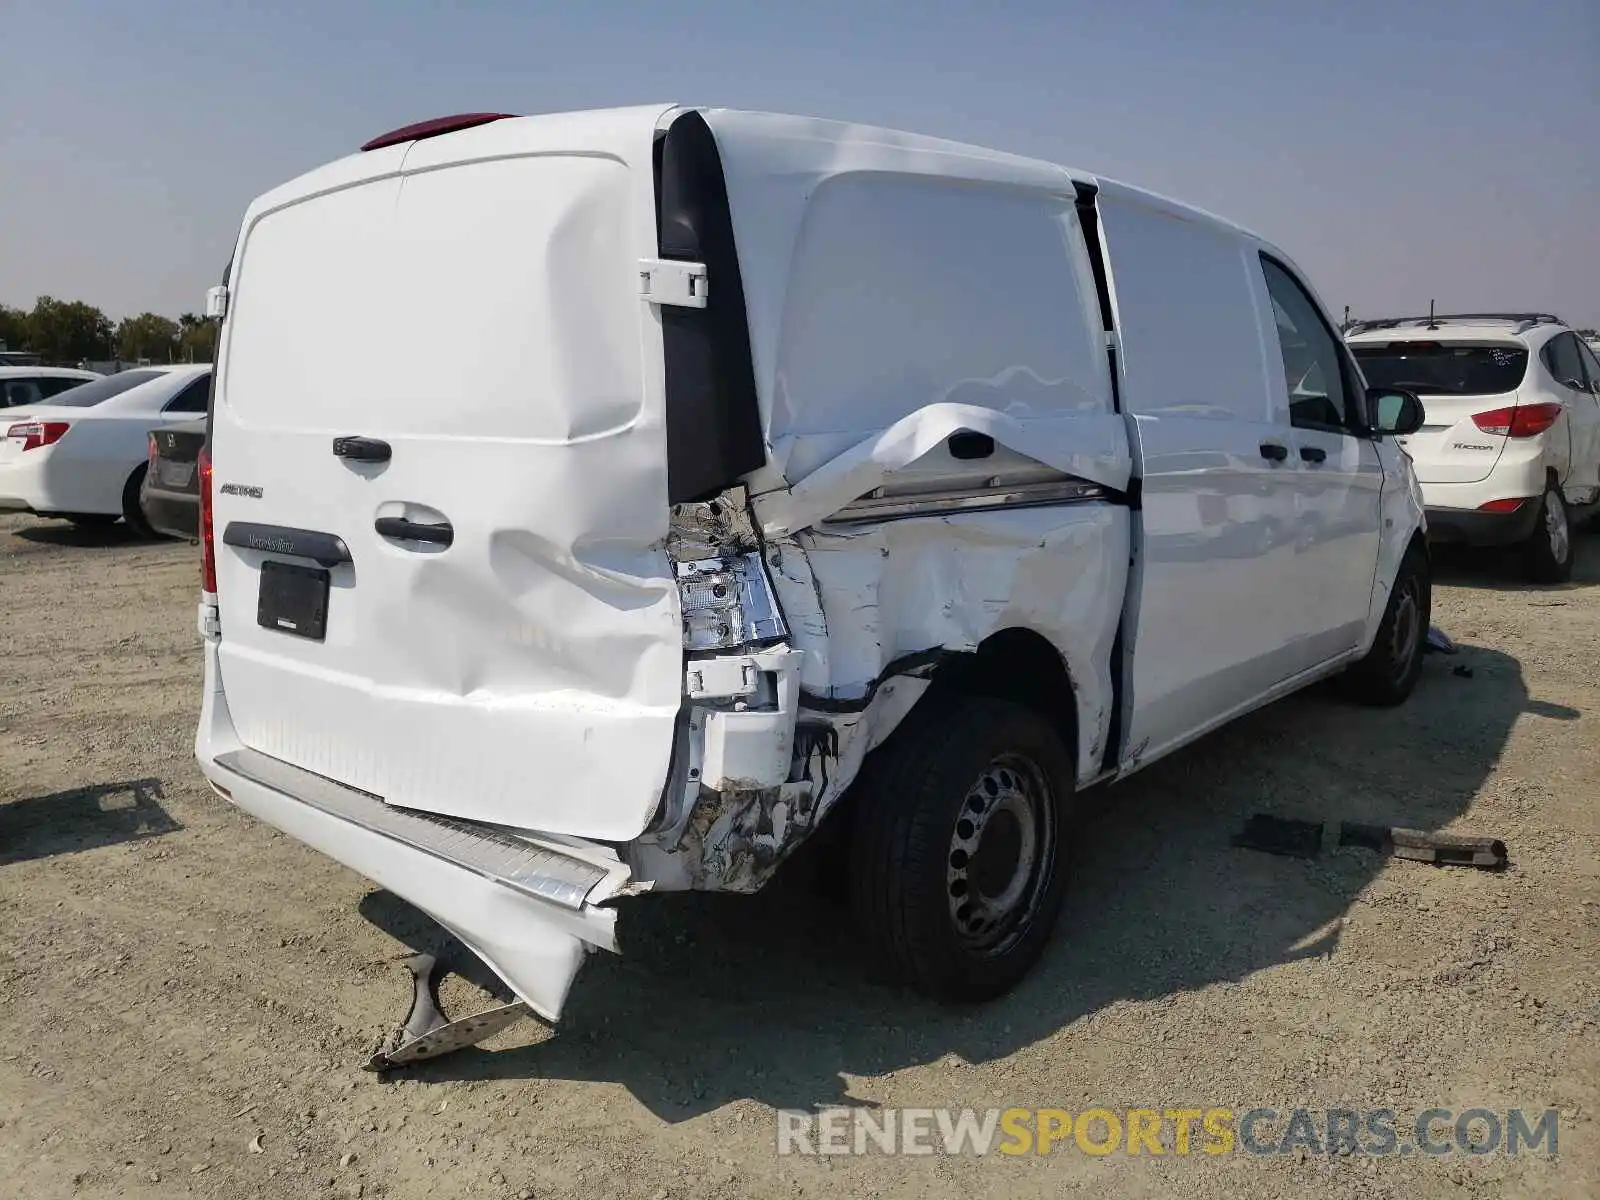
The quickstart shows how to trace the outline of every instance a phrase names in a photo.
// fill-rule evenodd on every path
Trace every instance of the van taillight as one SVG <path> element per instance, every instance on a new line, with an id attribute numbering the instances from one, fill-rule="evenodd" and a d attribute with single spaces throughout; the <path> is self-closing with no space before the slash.
<path id="1" fill-rule="evenodd" d="M 1476 414 L 1472 418 L 1475 425 L 1484 432 L 1497 435 L 1522 438 L 1535 436 L 1551 428 L 1561 414 L 1563 406 L 1553 403 L 1538 403 L 1498 409 Z"/>
<path id="2" fill-rule="evenodd" d="M 199 520 L 202 549 L 202 577 L 203 591 L 210 594 L 217 593 L 214 532 L 213 527 L 213 472 L 209 445 L 200 450 L 198 458 L 199 492 Z"/>
<path id="3" fill-rule="evenodd" d="M 70 423 L 63 421 L 31 421 L 12 424 L 7 431 L 7 438 L 21 441 L 23 451 L 49 446 L 59 440 L 70 429 Z"/>

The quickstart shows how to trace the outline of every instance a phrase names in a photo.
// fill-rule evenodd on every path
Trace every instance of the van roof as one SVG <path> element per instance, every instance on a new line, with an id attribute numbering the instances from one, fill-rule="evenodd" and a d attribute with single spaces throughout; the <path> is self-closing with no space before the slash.
<path id="1" fill-rule="evenodd" d="M 658 131 L 679 113 L 699 110 L 716 129 L 737 125 L 743 149 L 752 159 L 743 167 L 747 174 L 784 174 L 803 160 L 802 172 L 818 178 L 842 170 L 896 169 L 1029 186 L 1059 187 L 1073 182 L 1112 187 L 1187 219 L 1204 221 L 1274 249 L 1256 234 L 1221 217 L 1163 195 L 1047 161 L 962 142 L 869 125 L 783 114 L 664 104 L 522 116 L 471 114 L 415 123 L 370 140 L 367 148 L 312 170 L 260 196 L 250 207 L 245 222 L 302 199 L 403 171 L 417 140 L 394 140 L 410 130 L 427 139 L 429 166 L 515 154 L 521 145 L 546 149 L 552 136 L 578 142 L 589 128 L 596 133 L 647 118 Z M 829 151 L 818 155 L 819 143 Z"/>

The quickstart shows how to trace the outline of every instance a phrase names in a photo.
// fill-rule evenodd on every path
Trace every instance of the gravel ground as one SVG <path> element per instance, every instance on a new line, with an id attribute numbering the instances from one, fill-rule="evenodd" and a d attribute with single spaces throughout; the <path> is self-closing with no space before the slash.
<path id="1" fill-rule="evenodd" d="M 977 1010 L 942 1010 L 870 981 L 842 910 L 820 890 L 787 877 L 759 897 L 650 897 L 623 915 L 624 957 L 597 957 L 581 976 L 558 1034 L 525 1022 L 487 1044 L 387 1081 L 358 1069 L 368 1049 L 404 1011 L 409 988 L 394 957 L 433 938 L 425 922 L 390 894 L 235 811 L 200 785 L 190 749 L 199 690 L 195 549 L 13 516 L 0 524 L 0 1062 L 0 1194 L 29 1197 L 594 1196 L 1156 1196 L 1600 1196 L 1600 1149 L 1591 1115 L 1600 1107 L 1600 816 L 1600 538 L 1587 537 L 1573 585 L 1532 590 L 1494 563 L 1456 558 L 1442 565 L 1435 619 L 1464 645 L 1457 659 L 1430 658 L 1414 701 L 1392 713 L 1351 708 L 1320 692 L 1280 703 L 1098 795 L 1061 929 L 1040 968 L 1013 996 Z M 773 1109 L 833 1106 L 1213 1107 L 1558 1108 L 1560 1155 L 1090 1157 L 1070 1147 L 1045 1157 L 779 1158 Z M 1342 849 L 1310 862 L 1230 848 L 1229 836 L 1256 811 L 1478 833 L 1504 838 L 1513 862 L 1504 873 L 1433 867 Z"/>

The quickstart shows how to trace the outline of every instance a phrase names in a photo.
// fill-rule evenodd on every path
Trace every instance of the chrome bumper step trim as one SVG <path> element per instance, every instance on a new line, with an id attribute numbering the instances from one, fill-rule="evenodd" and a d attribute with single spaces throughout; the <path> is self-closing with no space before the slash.
<path id="1" fill-rule="evenodd" d="M 579 912 L 594 889 L 609 873 L 598 865 L 556 852 L 495 827 L 388 805 L 380 798 L 250 749 L 244 748 L 217 756 L 217 766 L 325 813 L 482 876 L 522 894 Z"/>

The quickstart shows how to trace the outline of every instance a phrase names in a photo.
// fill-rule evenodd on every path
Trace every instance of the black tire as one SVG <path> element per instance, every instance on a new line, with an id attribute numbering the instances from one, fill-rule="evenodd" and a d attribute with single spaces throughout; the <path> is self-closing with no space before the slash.
<path id="1" fill-rule="evenodd" d="M 1558 484 L 1550 481 L 1543 495 L 1534 529 L 1522 547 L 1523 564 L 1528 578 L 1536 583 L 1559 583 L 1568 581 L 1572 574 L 1574 559 L 1573 531 L 1570 513 Z"/>
<path id="2" fill-rule="evenodd" d="M 1420 674 L 1431 616 L 1431 575 L 1428 557 L 1415 543 L 1404 554 L 1374 643 L 1367 655 L 1344 675 L 1345 692 L 1360 703 L 1376 706 L 1395 706 L 1408 699 Z"/>
<path id="3" fill-rule="evenodd" d="M 76 527 L 87 530 L 100 530 L 108 528 L 121 518 L 116 514 L 88 513 L 86 514 L 63 514 L 64 518 Z"/>
<path id="4" fill-rule="evenodd" d="M 987 1000 L 1012 988 L 1038 959 L 1057 920 L 1065 891 L 1075 775 L 1071 753 L 1046 720 L 1027 708 L 997 698 L 954 696 L 928 697 L 866 762 L 854 788 L 849 870 L 852 908 L 870 949 L 895 978 L 941 1001 Z M 1004 885 L 988 891 L 983 882 L 995 883 L 1009 856 L 1016 860 Z"/>
<path id="5" fill-rule="evenodd" d="M 141 463 L 130 476 L 124 488 L 122 500 L 122 516 L 131 531 L 138 537 L 144 539 L 152 539 L 158 536 L 144 515 L 140 502 L 141 487 L 147 471 L 147 465 Z"/>

